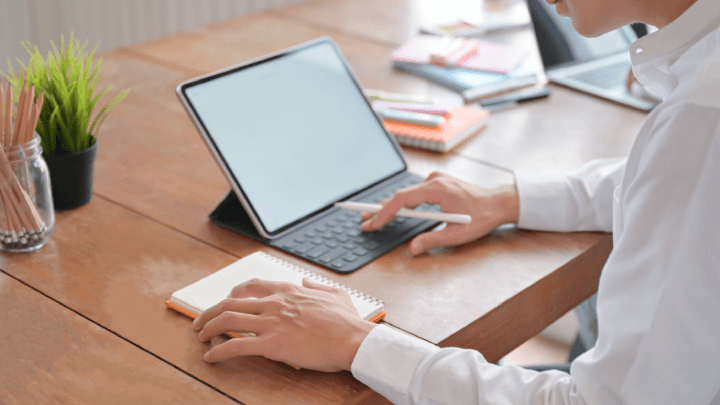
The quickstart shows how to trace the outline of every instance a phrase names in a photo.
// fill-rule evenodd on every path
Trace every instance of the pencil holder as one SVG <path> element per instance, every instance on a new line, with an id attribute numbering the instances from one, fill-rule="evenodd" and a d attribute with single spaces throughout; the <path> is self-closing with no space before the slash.
<path id="1" fill-rule="evenodd" d="M 0 250 L 11 252 L 25 252 L 39 249 L 47 242 L 54 228 L 55 221 L 49 173 L 47 166 L 41 155 L 40 137 L 36 133 L 31 140 L 25 143 L 1 148 L 0 157 Z"/>

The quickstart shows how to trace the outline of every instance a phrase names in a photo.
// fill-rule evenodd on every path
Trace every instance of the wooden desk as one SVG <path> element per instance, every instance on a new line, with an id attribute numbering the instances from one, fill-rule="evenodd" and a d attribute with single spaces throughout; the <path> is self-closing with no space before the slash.
<path id="1" fill-rule="evenodd" d="M 113 113 L 100 134 L 93 201 L 80 209 L 59 213 L 55 232 L 47 246 L 35 253 L 0 256 L 0 301 L 11 312 L 2 319 L 27 340 L 4 331 L 0 364 L 7 372 L 0 381 L 0 399 L 8 392 L 20 402 L 30 398 L 53 402 L 65 383 L 78 387 L 62 394 L 79 402 L 94 402 L 106 392 L 119 402 L 157 402 L 155 398 L 209 398 L 220 404 L 232 400 L 248 404 L 285 403 L 383 403 L 384 399 L 345 373 L 326 374 L 293 368 L 257 357 L 240 358 L 218 365 L 207 365 L 200 356 L 209 346 L 199 343 L 188 319 L 164 308 L 163 304 L 172 292 L 256 250 L 263 250 L 386 301 L 387 324 L 441 346 L 458 346 L 477 349 L 494 362 L 595 292 L 600 270 L 611 248 L 611 236 L 597 233 L 557 234 L 502 228 L 474 243 L 411 259 L 402 247 L 349 275 L 335 274 L 211 224 L 206 216 L 230 188 L 176 98 L 173 89 L 183 80 L 324 35 L 333 37 L 366 87 L 460 99 L 456 93 L 391 68 L 389 53 L 412 34 L 422 16 L 432 15 L 419 0 L 392 1 L 315 0 L 200 28 L 105 54 L 108 59 L 102 81 L 133 92 Z M 424 176 L 437 169 L 489 187 L 513 181 L 510 169 L 538 167 L 570 167 L 596 157 L 625 155 L 643 114 L 555 87 L 551 99 L 494 115 L 488 129 L 448 155 L 405 149 L 412 170 Z M 87 375 L 87 385 L 80 386 L 74 376 L 45 386 L 45 391 L 30 383 L 49 368 L 44 358 L 62 360 L 65 374 Z M 38 339 L 37 324 L 44 324 L 53 339 Z M 117 373 L 104 375 L 98 370 L 116 369 Z M 97 387 L 93 397 L 83 389 Z M 82 345 L 72 342 L 81 334 Z"/>

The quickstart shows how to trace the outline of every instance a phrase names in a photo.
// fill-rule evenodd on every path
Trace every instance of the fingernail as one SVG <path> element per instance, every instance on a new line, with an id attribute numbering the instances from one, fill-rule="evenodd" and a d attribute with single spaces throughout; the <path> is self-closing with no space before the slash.
<path id="1" fill-rule="evenodd" d="M 193 326 L 194 330 L 198 331 L 199 329 L 200 331 L 198 319 L 200 318 L 196 318 L 193 322 Z"/>

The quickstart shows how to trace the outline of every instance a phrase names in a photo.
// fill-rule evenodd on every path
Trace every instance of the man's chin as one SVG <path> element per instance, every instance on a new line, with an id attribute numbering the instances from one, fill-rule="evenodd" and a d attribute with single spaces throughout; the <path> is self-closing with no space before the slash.
<path id="1" fill-rule="evenodd" d="M 579 34 L 585 37 L 589 38 L 593 38 L 598 37 L 615 29 L 620 27 L 612 27 L 608 28 L 599 26 L 590 22 L 583 22 L 573 18 L 571 19 L 573 27 Z"/>

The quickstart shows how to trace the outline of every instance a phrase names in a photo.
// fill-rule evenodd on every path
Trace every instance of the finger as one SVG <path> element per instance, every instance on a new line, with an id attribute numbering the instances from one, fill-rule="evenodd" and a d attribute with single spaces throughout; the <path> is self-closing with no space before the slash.
<path id="1" fill-rule="evenodd" d="M 260 334 L 263 326 L 263 321 L 259 316 L 235 312 L 223 312 L 223 313 L 208 321 L 204 326 L 198 335 L 200 341 L 205 342 L 212 338 L 229 332 L 242 333 L 251 333 Z"/>
<path id="2" fill-rule="evenodd" d="M 206 362 L 213 363 L 229 359 L 240 356 L 257 355 L 262 355 L 264 348 L 265 341 L 261 338 L 255 337 L 245 337 L 241 338 L 233 338 L 208 350 L 203 357 Z"/>
<path id="3" fill-rule="evenodd" d="M 207 322 L 219 316 L 221 313 L 230 311 L 257 315 L 263 310 L 263 303 L 258 300 L 253 298 L 243 299 L 228 298 L 223 300 L 219 303 L 209 308 L 200 315 L 193 323 L 193 328 L 197 331 L 201 330 Z"/>
<path id="4" fill-rule="evenodd" d="M 331 293 L 337 292 L 337 288 L 326 284 L 317 282 L 306 277 L 302 281 L 302 285 L 305 287 L 317 290 L 325 291 Z"/>
<path id="5" fill-rule="evenodd" d="M 398 210 L 402 208 L 414 208 L 423 203 L 433 202 L 433 194 L 429 188 L 424 182 L 420 184 L 397 191 L 394 196 L 387 201 L 371 221 L 367 221 L 360 226 L 363 231 L 373 231 L 381 228 L 393 219 Z"/>
<path id="6" fill-rule="evenodd" d="M 272 281 L 254 278 L 244 283 L 238 285 L 234 287 L 229 295 L 230 298 L 263 298 L 274 294 L 283 289 L 286 282 Z"/>
<path id="7" fill-rule="evenodd" d="M 468 242 L 473 239 L 469 232 L 466 225 L 456 225 L 452 224 L 439 231 L 435 231 L 425 232 L 415 237 L 411 242 L 409 248 L 411 254 L 418 255 L 432 249 L 445 246 L 454 246 Z"/>

